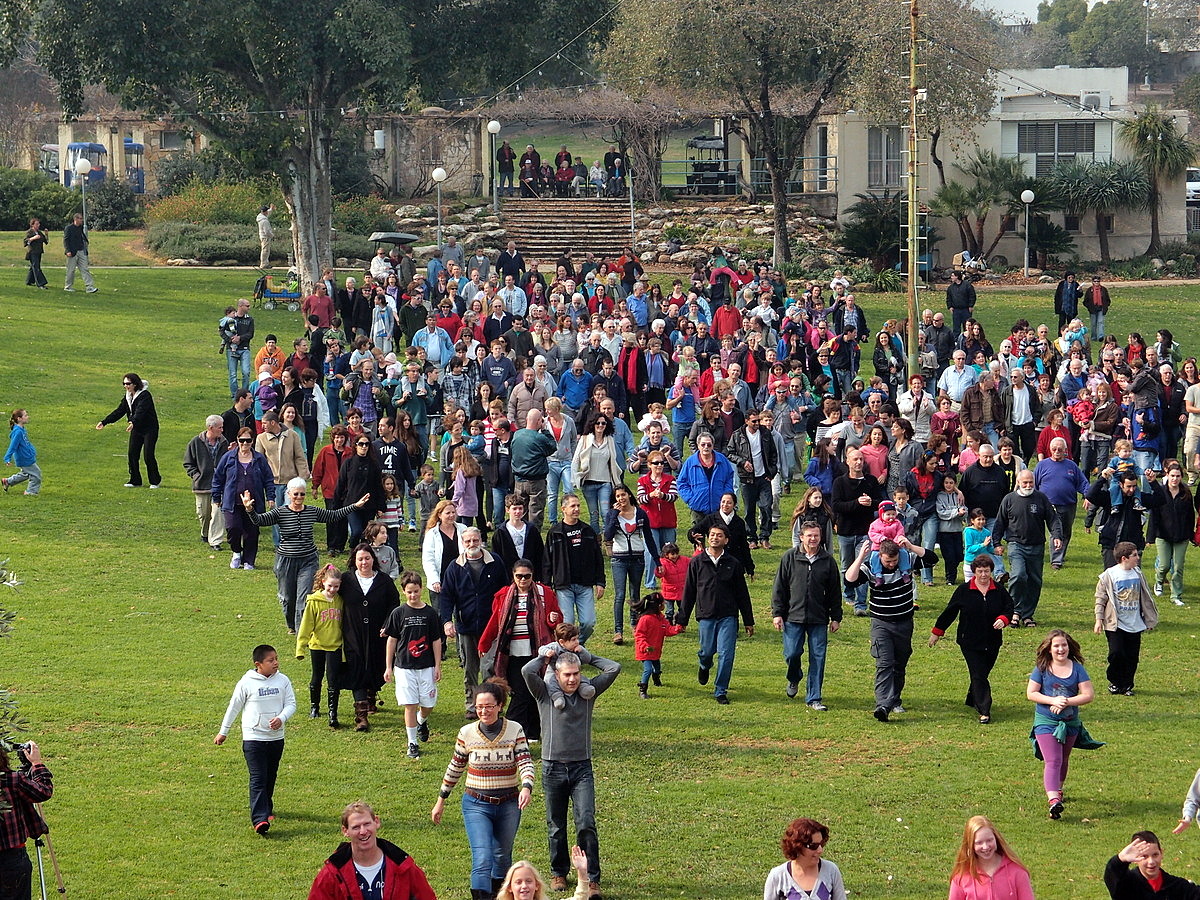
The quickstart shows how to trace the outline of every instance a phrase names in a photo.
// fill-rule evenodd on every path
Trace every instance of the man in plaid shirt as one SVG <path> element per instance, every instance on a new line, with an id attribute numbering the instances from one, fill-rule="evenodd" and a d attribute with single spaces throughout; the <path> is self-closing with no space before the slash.
<path id="1" fill-rule="evenodd" d="M 11 770 L 7 752 L 0 748 L 0 810 L 0 877 L 0 885 L 4 897 L 29 898 L 32 888 L 32 864 L 25 848 L 27 839 L 47 833 L 48 829 L 34 805 L 50 798 L 53 792 L 52 775 L 42 761 L 40 749 L 30 740 L 26 754 L 30 765 L 16 771 Z"/>

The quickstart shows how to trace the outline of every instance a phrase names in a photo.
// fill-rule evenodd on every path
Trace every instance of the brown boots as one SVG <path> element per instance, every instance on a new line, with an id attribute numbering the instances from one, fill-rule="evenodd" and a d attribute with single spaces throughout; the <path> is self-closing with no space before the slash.
<path id="1" fill-rule="evenodd" d="M 370 726 L 368 717 L 369 713 L 369 701 L 360 701 L 356 700 L 354 703 L 354 730 L 358 732 L 364 732 L 369 731 Z"/>

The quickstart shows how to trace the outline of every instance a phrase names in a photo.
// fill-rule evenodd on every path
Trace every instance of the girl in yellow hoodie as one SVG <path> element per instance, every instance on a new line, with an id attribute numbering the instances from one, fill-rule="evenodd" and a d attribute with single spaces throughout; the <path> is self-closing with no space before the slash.
<path id="1" fill-rule="evenodd" d="M 310 704 L 310 719 L 319 717 L 319 701 L 323 677 L 326 681 L 329 727 L 336 729 L 340 727 L 337 717 L 343 638 L 342 622 L 343 601 L 340 595 L 341 573 L 335 566 L 328 564 L 317 572 L 297 634 L 296 659 L 303 659 L 306 649 L 312 654 L 312 676 L 309 684 Z"/>

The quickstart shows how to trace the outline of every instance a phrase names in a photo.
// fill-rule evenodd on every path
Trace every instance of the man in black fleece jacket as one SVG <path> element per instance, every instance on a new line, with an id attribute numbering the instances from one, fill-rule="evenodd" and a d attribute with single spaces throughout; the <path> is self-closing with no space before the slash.
<path id="1" fill-rule="evenodd" d="M 1112 900 L 1139 900 L 1153 898 L 1160 900 L 1200 900 L 1200 887 L 1190 881 L 1168 873 L 1160 867 L 1163 854 L 1159 839 L 1152 831 L 1140 831 L 1134 834 L 1130 843 L 1108 861 L 1105 868 L 1104 881 Z M 1136 868 L 1130 869 L 1130 863 L 1136 863 Z"/>

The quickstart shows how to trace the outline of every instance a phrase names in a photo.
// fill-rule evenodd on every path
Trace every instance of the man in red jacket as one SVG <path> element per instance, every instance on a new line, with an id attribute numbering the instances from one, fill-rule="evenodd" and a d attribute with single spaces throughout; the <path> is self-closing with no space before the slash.
<path id="1" fill-rule="evenodd" d="M 436 896 L 424 873 L 402 849 L 376 836 L 381 822 L 370 805 L 357 800 L 345 808 L 341 818 L 343 835 L 347 838 L 326 861 L 316 877 L 308 896 L 310 900 L 360 900 L 364 897 L 377 897 L 383 900 L 436 900 Z"/>

